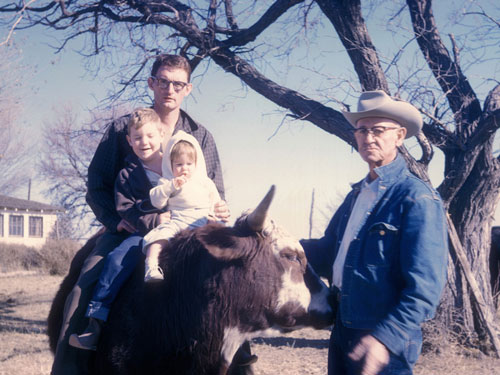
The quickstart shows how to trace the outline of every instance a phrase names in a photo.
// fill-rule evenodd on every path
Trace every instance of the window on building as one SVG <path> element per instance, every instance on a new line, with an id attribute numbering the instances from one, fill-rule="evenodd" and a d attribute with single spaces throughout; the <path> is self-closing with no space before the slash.
<path id="1" fill-rule="evenodd" d="M 43 237 L 43 222 L 42 217 L 29 216 L 29 236 L 34 237 Z"/>
<path id="2" fill-rule="evenodd" d="M 2 214 L 0 214 L 0 237 L 3 237 L 4 235 L 4 215 Z"/>
<path id="3" fill-rule="evenodd" d="M 10 215 L 9 218 L 9 235 L 12 236 L 18 236 L 22 237 L 24 234 L 24 219 L 22 215 Z"/>

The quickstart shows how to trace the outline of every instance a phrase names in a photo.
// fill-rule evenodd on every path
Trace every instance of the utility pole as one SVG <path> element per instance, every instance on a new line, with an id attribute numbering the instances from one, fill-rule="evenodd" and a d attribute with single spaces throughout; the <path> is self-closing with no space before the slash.
<path id="1" fill-rule="evenodd" d="M 313 237 L 312 236 L 313 220 L 314 207 L 315 201 L 315 190 L 313 187 L 312 194 L 311 205 L 310 209 L 309 222 L 309 238 Z"/>

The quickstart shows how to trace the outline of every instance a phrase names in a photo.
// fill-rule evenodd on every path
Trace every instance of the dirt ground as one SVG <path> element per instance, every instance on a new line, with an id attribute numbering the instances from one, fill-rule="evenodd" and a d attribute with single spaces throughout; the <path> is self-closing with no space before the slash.
<path id="1" fill-rule="evenodd" d="M 46 332 L 46 320 L 52 299 L 62 278 L 25 272 L 23 273 L 0 274 L 0 375 L 46 375 L 50 373 L 52 355 L 49 350 Z M 279 337 L 254 339 L 252 349 L 260 357 L 253 369 L 256 375 L 273 375 L 277 374 L 296 375 L 326 375 L 326 362 L 328 347 L 329 330 L 302 329 Z M 441 375 L 451 374 L 484 375 L 500 375 L 500 360 L 490 358 L 478 353 L 461 353 L 447 352 L 438 356 L 430 355 L 421 357 L 415 370 L 416 375 L 432 374 Z"/>

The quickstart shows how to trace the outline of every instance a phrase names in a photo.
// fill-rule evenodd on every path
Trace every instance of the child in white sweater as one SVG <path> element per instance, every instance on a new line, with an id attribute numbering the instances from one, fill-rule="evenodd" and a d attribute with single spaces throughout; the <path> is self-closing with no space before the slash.
<path id="1" fill-rule="evenodd" d="M 213 215 L 212 211 L 215 203 L 221 199 L 214 183 L 207 175 L 205 160 L 199 144 L 195 138 L 180 130 L 170 139 L 165 148 L 162 163 L 162 175 L 157 186 L 150 190 L 151 204 L 157 208 L 167 208 L 171 213 L 171 220 L 161 224 L 152 230 L 144 237 L 143 250 L 146 254 L 145 273 L 145 282 L 163 281 L 163 272 L 159 266 L 158 259 L 161 250 L 178 231 L 187 228 L 195 228 L 205 225 L 208 221 L 209 216 Z"/>

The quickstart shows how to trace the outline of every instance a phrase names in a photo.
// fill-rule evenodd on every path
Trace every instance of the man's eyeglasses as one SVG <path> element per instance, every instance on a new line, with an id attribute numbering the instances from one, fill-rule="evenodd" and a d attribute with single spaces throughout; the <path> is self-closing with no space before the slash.
<path id="1" fill-rule="evenodd" d="M 354 129 L 353 131 L 356 136 L 361 136 L 365 137 L 369 134 L 373 135 L 375 137 L 379 137 L 383 135 L 387 130 L 401 129 L 401 127 L 393 127 L 379 126 L 375 126 L 371 128 L 362 127 Z"/>
<path id="2" fill-rule="evenodd" d="M 171 81 L 167 79 L 162 78 L 158 78 L 153 76 L 151 78 L 156 82 L 159 88 L 164 89 L 168 89 L 170 84 L 172 84 L 175 91 L 178 92 L 185 88 L 188 84 L 189 83 L 178 81 Z"/>

